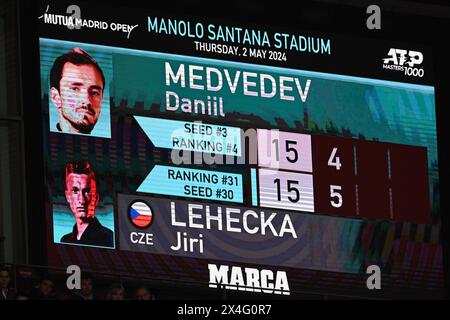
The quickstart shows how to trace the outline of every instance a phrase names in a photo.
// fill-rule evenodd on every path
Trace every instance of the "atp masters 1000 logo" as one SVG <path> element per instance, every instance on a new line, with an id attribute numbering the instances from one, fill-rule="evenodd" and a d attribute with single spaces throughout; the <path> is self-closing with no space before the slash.
<path id="1" fill-rule="evenodd" d="M 408 76 L 419 77 L 424 77 L 424 69 L 421 65 L 423 61 L 423 55 L 421 52 L 417 51 L 408 50 L 391 48 L 388 53 L 388 57 L 383 59 L 383 69 L 395 70 L 396 71 L 404 72 L 404 74 Z"/>

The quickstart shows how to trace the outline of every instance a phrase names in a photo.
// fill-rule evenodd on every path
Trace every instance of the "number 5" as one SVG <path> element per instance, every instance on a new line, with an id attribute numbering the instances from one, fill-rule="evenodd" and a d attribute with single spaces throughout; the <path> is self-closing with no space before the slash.
<path id="1" fill-rule="evenodd" d="M 343 199 L 341 194 L 338 192 L 335 191 L 340 191 L 342 190 L 342 186 L 330 185 L 330 197 L 333 198 L 337 198 L 337 203 L 332 200 L 330 202 L 332 206 L 336 208 L 340 208 L 341 207 L 343 203 Z"/>
<path id="2" fill-rule="evenodd" d="M 292 145 L 296 146 L 297 145 L 297 141 L 287 140 L 285 141 L 286 145 L 286 153 L 293 153 L 293 159 L 287 156 L 286 157 L 287 160 L 291 163 L 296 163 L 298 160 L 298 150 L 293 147 L 290 146 Z"/>

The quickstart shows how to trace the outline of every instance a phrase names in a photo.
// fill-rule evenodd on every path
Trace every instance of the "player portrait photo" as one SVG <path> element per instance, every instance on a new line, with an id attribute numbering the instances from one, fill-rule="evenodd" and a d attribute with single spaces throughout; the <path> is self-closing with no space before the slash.
<path id="1" fill-rule="evenodd" d="M 57 54 L 53 53 L 54 59 L 51 65 L 46 65 L 48 72 L 49 92 L 48 90 L 49 105 L 50 131 L 54 132 L 107 138 L 111 137 L 109 85 L 110 77 L 110 71 L 106 72 L 100 62 L 84 49 L 80 47 L 72 47 L 67 50 L 67 46 L 63 46 L 66 51 Z M 99 56 L 103 63 L 110 69 L 108 57 Z"/>
<path id="2" fill-rule="evenodd" d="M 54 242 L 56 243 L 114 248 L 114 217 L 112 205 L 100 205 L 101 197 L 99 193 L 97 178 L 94 171 L 89 162 L 85 161 L 73 161 L 66 164 L 65 169 L 64 194 L 65 204 L 54 204 L 53 208 L 54 232 Z"/>

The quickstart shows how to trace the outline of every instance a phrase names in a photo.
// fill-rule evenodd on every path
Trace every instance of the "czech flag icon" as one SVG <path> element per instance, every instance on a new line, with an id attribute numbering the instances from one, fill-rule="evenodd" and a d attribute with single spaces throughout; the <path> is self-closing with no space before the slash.
<path id="1" fill-rule="evenodd" d="M 129 208 L 129 217 L 132 223 L 136 226 L 142 228 L 148 227 L 152 222 L 153 220 L 152 213 L 152 209 L 145 203 L 141 201 L 135 201 Z"/>

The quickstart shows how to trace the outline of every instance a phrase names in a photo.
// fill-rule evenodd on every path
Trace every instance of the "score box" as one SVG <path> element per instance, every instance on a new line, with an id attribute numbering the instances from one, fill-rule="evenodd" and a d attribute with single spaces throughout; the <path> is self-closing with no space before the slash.
<path id="1" fill-rule="evenodd" d="M 299 211 L 314 212 L 314 198 L 313 177 L 309 174 L 272 170 L 268 169 L 259 169 L 259 190 L 260 204 L 262 207 L 266 207 Z"/>
<path id="2" fill-rule="evenodd" d="M 390 182 L 388 144 L 379 142 L 359 140 L 355 142 L 356 148 L 357 176 L 358 191 L 358 209 L 362 217 L 369 219 L 374 219 L 393 220 L 392 199 L 389 191 L 390 187 Z"/>
<path id="3" fill-rule="evenodd" d="M 241 129 L 236 127 L 207 124 L 200 122 L 202 121 L 190 122 L 164 119 L 138 116 L 134 116 L 135 119 L 155 146 L 159 148 L 175 149 L 198 152 L 219 154 L 239 157 L 242 155 L 241 134 Z"/>
<path id="4" fill-rule="evenodd" d="M 208 200 L 214 200 L 238 203 L 243 203 L 243 188 L 242 175 L 240 174 L 176 167 L 169 166 L 155 165 L 155 166 L 136 191 L 138 192 L 194 198 L 198 198 Z"/>
<path id="5" fill-rule="evenodd" d="M 324 214 L 332 214 L 340 216 L 353 217 L 358 216 L 357 205 L 357 200 L 356 196 L 358 191 L 355 181 L 356 172 L 357 168 L 354 161 L 355 155 L 354 140 L 321 135 L 312 136 L 312 150 L 314 162 L 314 170 L 315 204 L 316 212 Z"/>
<path id="6" fill-rule="evenodd" d="M 311 142 L 311 136 L 304 134 L 286 132 L 275 130 L 257 129 L 258 143 L 258 165 L 261 167 L 286 170 L 299 171 L 311 173 L 313 169 L 312 165 Z"/>
<path id="7" fill-rule="evenodd" d="M 400 145 L 391 145 L 389 148 L 389 153 L 392 193 L 392 207 L 394 220 L 426 224 L 430 222 L 430 206 L 428 168 L 428 163 L 427 148 L 414 146 Z"/>

